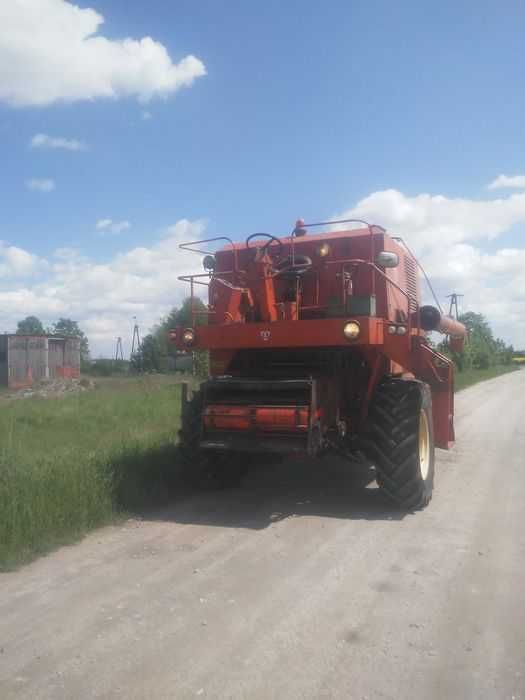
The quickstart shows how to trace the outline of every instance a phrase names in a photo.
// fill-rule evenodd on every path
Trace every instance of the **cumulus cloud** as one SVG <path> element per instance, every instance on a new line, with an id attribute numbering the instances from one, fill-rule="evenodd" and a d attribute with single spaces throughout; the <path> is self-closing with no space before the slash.
<path id="1" fill-rule="evenodd" d="M 126 38 L 118 40 L 105 38 L 99 33 L 104 17 L 92 8 L 81 8 L 66 0 L 11 0 L 0 3 L 0 100 L 14 106 L 44 106 L 60 101 L 70 102 L 100 98 L 136 97 L 145 102 L 156 96 L 166 97 L 185 87 L 191 86 L 195 79 L 206 74 L 205 65 L 193 55 L 188 55 L 175 64 L 163 45 L 148 36 L 138 39 Z"/>
<path id="2" fill-rule="evenodd" d="M 61 137 L 51 137 L 47 134 L 39 133 L 31 138 L 30 147 L 36 149 L 38 148 L 43 149 L 60 149 L 72 151 L 82 151 L 87 149 L 86 144 L 76 139 L 69 139 Z"/>
<path id="3" fill-rule="evenodd" d="M 25 277 L 34 273 L 42 263 L 38 257 L 18 247 L 9 245 L 3 241 L 0 241 L 0 279 L 16 277 Z"/>
<path id="4" fill-rule="evenodd" d="M 107 218 L 98 220 L 96 224 L 96 229 L 101 235 L 108 234 L 119 234 L 131 228 L 130 222 L 125 220 L 117 222 L 111 219 Z"/>
<path id="5" fill-rule="evenodd" d="M 505 198 L 489 200 L 475 200 L 459 198 L 448 198 L 442 195 L 419 194 L 413 197 L 393 189 L 373 193 L 342 214 L 341 218 L 356 217 L 380 224 L 399 235 L 411 236 L 420 248 L 432 247 L 438 242 L 441 247 L 466 241 L 494 239 L 517 223 L 525 223 L 525 193 L 514 194 Z"/>
<path id="6" fill-rule="evenodd" d="M 166 229 L 160 239 L 153 245 L 132 248 L 116 255 L 105 263 L 99 263 L 82 256 L 73 248 L 58 248 L 46 262 L 34 259 L 32 268 L 28 261 L 24 271 L 22 257 L 18 261 L 19 276 L 26 276 L 13 285 L 13 280 L 1 282 L 2 251 L 0 247 L 0 331 L 15 329 L 18 319 L 33 313 L 49 324 L 59 316 L 71 317 L 78 321 L 89 337 L 95 356 L 101 354 L 112 355 L 116 337 L 131 338 L 133 316 L 137 316 L 143 332 L 147 332 L 164 315 L 189 294 L 189 286 L 177 280 L 178 275 L 202 271 L 200 256 L 179 250 L 179 243 L 204 237 L 205 224 L 201 221 L 189 221 L 184 219 Z M 44 274 L 35 277 L 35 270 L 38 264 L 46 264 Z M 15 262 L 16 255 L 11 254 L 11 265 Z"/>
<path id="7" fill-rule="evenodd" d="M 54 190 L 56 187 L 54 180 L 47 178 L 40 179 L 34 178 L 27 181 L 26 185 L 29 190 L 37 191 L 45 193 L 48 193 Z"/>
<path id="8" fill-rule="evenodd" d="M 509 176 L 501 174 L 490 183 L 487 185 L 487 189 L 491 190 L 500 189 L 525 189 L 525 175 Z"/>
<path id="9" fill-rule="evenodd" d="M 146 332 L 189 293 L 189 286 L 177 280 L 178 275 L 202 271 L 200 256 L 179 249 L 179 243 L 205 237 L 205 222 L 182 220 L 165 229 L 157 242 L 122 250 L 104 263 L 96 262 L 73 248 L 58 248 L 46 261 L 38 260 L 28 252 L 3 243 L 0 249 L 0 331 L 14 329 L 20 317 L 36 313 L 46 324 L 61 316 L 68 316 L 78 321 L 89 336 L 95 355 L 113 353 L 117 335 L 127 340 L 131 337 L 134 315 L 138 318 L 142 331 Z M 348 217 L 363 218 L 384 226 L 393 234 L 402 236 L 413 249 L 431 277 L 441 302 L 446 305 L 446 295 L 454 291 L 465 295 L 461 301 L 464 309 L 484 313 L 499 336 L 521 348 L 525 347 L 525 247 L 498 245 L 498 239 L 514 225 L 525 225 L 525 201 L 516 194 L 503 199 L 485 200 L 456 199 L 427 194 L 411 196 L 395 190 L 371 193 L 343 214 Z"/>
<path id="10" fill-rule="evenodd" d="M 358 218 L 384 226 L 390 234 L 401 236 L 413 250 L 431 278 L 443 305 L 447 294 L 454 292 L 465 294 L 462 301 L 464 309 L 485 314 L 500 336 L 520 347 L 525 347 L 525 248 L 502 248 L 488 254 L 484 249 L 489 241 L 493 248 L 499 237 L 516 225 L 525 225 L 525 193 L 516 193 L 505 198 L 476 200 L 446 197 L 442 195 L 421 194 L 410 196 L 393 189 L 373 193 L 361 200 L 353 207 L 336 216 L 336 218 Z M 432 302 L 426 291 L 428 301 Z"/>

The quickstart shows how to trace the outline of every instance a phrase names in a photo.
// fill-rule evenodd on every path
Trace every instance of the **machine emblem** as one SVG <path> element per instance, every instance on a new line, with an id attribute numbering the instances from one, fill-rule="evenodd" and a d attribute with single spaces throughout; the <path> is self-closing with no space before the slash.
<path id="1" fill-rule="evenodd" d="M 271 335 L 271 331 L 269 330 L 261 330 L 260 333 L 261 339 L 266 342 L 267 341 L 270 339 Z"/>

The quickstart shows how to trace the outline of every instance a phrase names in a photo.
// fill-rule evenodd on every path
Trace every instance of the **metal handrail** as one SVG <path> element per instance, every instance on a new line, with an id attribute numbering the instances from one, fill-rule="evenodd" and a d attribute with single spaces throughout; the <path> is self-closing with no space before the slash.
<path id="1" fill-rule="evenodd" d="M 307 224 L 302 222 L 301 228 L 335 225 L 346 223 L 356 223 L 364 225 L 368 228 L 370 236 L 370 250 L 371 260 L 374 260 L 374 230 L 377 230 L 386 234 L 386 229 L 376 224 L 371 224 L 367 221 L 355 218 L 350 218 L 348 219 L 335 220 L 316 222 Z M 294 260 L 294 241 L 296 228 L 294 228 L 291 235 L 291 251 L 292 263 Z M 375 278 L 372 274 L 372 293 L 375 294 Z"/>
<path id="2" fill-rule="evenodd" d="M 371 248 L 371 260 L 356 259 L 328 260 L 326 264 L 341 264 L 344 268 L 345 264 L 364 265 L 372 268 L 374 272 L 379 273 L 384 279 L 398 290 L 407 300 L 408 305 L 407 312 L 407 323 L 409 335 L 412 327 L 410 310 L 412 302 L 416 308 L 417 330 L 420 331 L 419 310 L 419 305 L 418 301 L 387 276 L 373 261 L 374 257 L 373 236 L 375 231 L 386 233 L 386 229 L 378 225 L 369 223 L 363 219 L 348 219 L 334 220 L 300 224 L 305 228 L 352 223 L 362 224 L 368 228 L 370 234 Z M 224 236 L 217 237 L 179 244 L 179 248 L 202 254 L 214 255 L 214 252 L 192 247 L 206 243 L 224 240 L 231 244 L 234 255 L 234 270 L 221 272 L 221 274 L 233 274 L 238 272 L 237 248 L 231 238 Z M 212 273 L 203 273 L 199 274 L 178 276 L 178 280 L 191 283 L 190 295 L 193 300 L 193 284 L 200 284 L 204 286 L 210 286 L 206 283 L 194 279 L 198 277 L 208 277 L 212 279 Z M 426 274 L 404 241 L 398 237 L 391 237 L 395 240 L 399 240 L 405 247 L 411 256 L 416 262 L 428 281 Z M 294 253 L 295 227 L 291 234 L 291 251 L 292 265 L 294 260 Z M 229 287 L 238 289 L 226 281 L 219 278 L 213 278 Z M 375 275 L 372 273 L 372 294 L 375 294 Z M 299 314 L 301 308 L 315 309 L 315 306 L 297 308 Z M 192 304 L 191 309 L 192 319 L 194 314 Z M 207 312 L 199 312 L 202 314 Z"/>
<path id="3" fill-rule="evenodd" d="M 199 248 L 191 247 L 189 246 L 195 246 L 200 245 L 206 243 L 219 241 L 223 240 L 228 242 L 232 246 L 232 250 L 234 255 L 234 269 L 236 272 L 238 268 L 237 261 L 237 250 L 233 241 L 233 240 L 228 237 L 224 236 L 220 236 L 211 238 L 179 244 L 180 249 L 186 250 L 200 254 L 215 255 L 215 251 L 203 250 Z"/>

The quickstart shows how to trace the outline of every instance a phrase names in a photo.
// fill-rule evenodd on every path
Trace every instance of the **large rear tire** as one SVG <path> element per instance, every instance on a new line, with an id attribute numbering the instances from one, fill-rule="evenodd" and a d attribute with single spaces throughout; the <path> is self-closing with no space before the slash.
<path id="1" fill-rule="evenodd" d="M 200 449 L 200 442 L 202 427 L 202 411 L 203 403 L 201 391 L 194 391 L 191 399 L 182 404 L 181 428 L 179 432 L 179 451 L 181 456 L 183 480 L 194 488 L 202 490 L 216 490 L 236 486 L 241 480 L 245 472 L 242 459 L 239 455 L 229 452 L 222 453 Z"/>
<path id="2" fill-rule="evenodd" d="M 409 380 L 392 379 L 381 383 L 377 389 L 370 408 L 367 447 L 368 455 L 376 468 L 376 479 L 379 486 L 386 495 L 407 510 L 416 510 L 425 507 L 431 499 L 433 490 L 435 453 L 434 444 L 431 395 L 429 387 L 421 382 Z"/>

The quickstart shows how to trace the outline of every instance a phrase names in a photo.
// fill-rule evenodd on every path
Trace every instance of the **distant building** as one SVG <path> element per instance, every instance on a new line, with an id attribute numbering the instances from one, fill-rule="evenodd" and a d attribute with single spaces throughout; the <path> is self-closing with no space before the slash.
<path id="1" fill-rule="evenodd" d="M 40 380 L 63 378 L 71 379 L 80 377 L 80 337 L 35 336 L 12 334 L 0 335 L 0 385 L 16 388 L 28 387 Z"/>

